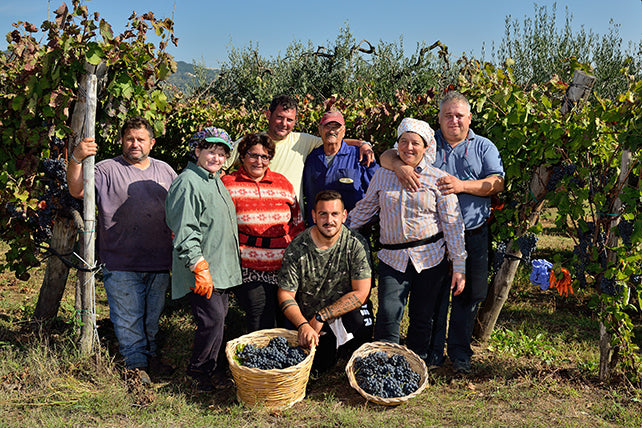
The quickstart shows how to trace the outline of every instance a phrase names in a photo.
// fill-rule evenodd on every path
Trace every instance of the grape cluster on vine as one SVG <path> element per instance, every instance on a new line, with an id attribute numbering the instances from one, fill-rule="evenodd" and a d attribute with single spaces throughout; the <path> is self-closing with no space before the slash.
<path id="1" fill-rule="evenodd" d="M 505 256 L 507 247 L 506 241 L 501 241 L 497 243 L 496 248 L 493 255 L 493 268 L 495 272 L 499 271 L 504 261 Z"/>
<path id="2" fill-rule="evenodd" d="M 600 281 L 600 291 L 611 296 L 616 296 L 621 294 L 623 290 L 623 286 L 616 281 L 615 279 L 611 278 L 602 277 Z"/>
<path id="3" fill-rule="evenodd" d="M 591 263 L 593 254 L 597 254 L 597 261 L 603 271 L 607 266 L 607 249 L 605 243 L 606 233 L 600 228 L 596 236 L 595 229 L 595 224 L 592 222 L 586 222 L 586 231 L 578 228 L 577 232 L 578 242 L 574 247 L 573 252 L 576 257 L 576 261 L 573 266 L 575 270 L 575 277 L 577 277 L 581 288 L 587 285 L 585 274 L 596 275 L 598 272 Z"/>
<path id="4" fill-rule="evenodd" d="M 42 161 L 41 166 L 44 176 L 44 190 L 42 194 L 38 196 L 38 204 L 36 212 L 29 212 L 27 220 L 27 224 L 32 228 L 34 240 L 38 245 L 51 240 L 54 219 L 57 214 L 67 215 L 70 210 L 75 210 L 81 213 L 83 209 L 81 201 L 72 197 L 69 192 L 66 181 L 66 165 L 64 159 L 57 159 L 47 158 Z"/>
<path id="5" fill-rule="evenodd" d="M 522 260 L 526 263 L 530 263 L 530 258 L 532 254 L 536 248 L 536 243 L 537 245 L 538 238 L 535 234 L 531 233 L 526 233 L 517 239 L 517 243 L 519 246 L 522 256 Z"/>
<path id="6" fill-rule="evenodd" d="M 393 354 L 389 358 L 385 352 L 373 352 L 364 357 L 357 357 L 354 361 L 354 373 L 356 382 L 363 390 L 372 395 L 384 398 L 393 398 L 406 396 L 416 391 L 419 387 L 419 383 L 421 379 L 420 375 L 412 370 L 405 356 L 398 354 Z"/>
<path id="7" fill-rule="evenodd" d="M 634 229 L 634 222 L 626 220 L 621 220 L 618 224 L 618 231 L 624 245 L 631 245 L 631 239 Z"/>
<path id="8" fill-rule="evenodd" d="M 304 350 L 297 346 L 291 346 L 283 336 L 272 337 L 266 347 L 259 347 L 253 344 L 248 344 L 244 346 L 242 350 L 236 352 L 240 360 L 240 364 L 247 367 L 265 370 L 276 369 L 282 369 L 296 365 L 303 361 L 307 356 Z"/>
<path id="9" fill-rule="evenodd" d="M 563 178 L 567 176 L 571 176 L 575 173 L 576 169 L 575 165 L 571 163 L 572 164 L 555 165 L 549 178 L 546 185 L 546 190 L 551 191 L 555 190 L 558 184 Z"/>

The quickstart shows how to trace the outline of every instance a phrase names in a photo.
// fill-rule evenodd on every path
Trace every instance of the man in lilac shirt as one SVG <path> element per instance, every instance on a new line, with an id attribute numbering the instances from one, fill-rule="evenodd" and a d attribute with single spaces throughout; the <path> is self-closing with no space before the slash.
<path id="1" fill-rule="evenodd" d="M 110 310 L 110 315 L 119 344 L 119 349 L 127 368 L 136 370 L 143 384 L 152 383 L 146 370 L 165 371 L 170 368 L 159 361 L 156 340 L 159 318 L 164 306 L 166 290 L 169 286 L 172 249 L 171 232 L 165 222 L 164 204 L 168 189 L 177 174 L 167 163 L 148 157 L 155 142 L 152 125 L 143 118 L 126 119 L 121 131 L 122 156 L 98 162 L 95 167 L 95 182 L 98 213 L 97 251 L 99 260 L 103 265 L 103 280 Z M 98 152 L 93 138 L 85 138 L 71 152 L 67 173 L 67 181 L 71 195 L 77 198 L 83 198 L 83 159 Z"/>

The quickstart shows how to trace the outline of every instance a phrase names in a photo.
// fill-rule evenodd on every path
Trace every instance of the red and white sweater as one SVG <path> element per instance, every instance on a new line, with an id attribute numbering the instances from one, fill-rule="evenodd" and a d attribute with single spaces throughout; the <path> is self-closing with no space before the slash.
<path id="1" fill-rule="evenodd" d="M 294 237 L 304 229 L 304 225 L 300 209 L 293 186 L 283 175 L 272 171 L 268 168 L 263 178 L 258 182 L 248 176 L 242 166 L 239 170 L 222 177 L 223 182 L 230 194 L 236 208 L 238 226 L 239 230 L 241 261 L 243 267 L 261 271 L 276 271 L 280 269 L 285 248 Z M 270 241 L 262 238 L 272 238 Z"/>

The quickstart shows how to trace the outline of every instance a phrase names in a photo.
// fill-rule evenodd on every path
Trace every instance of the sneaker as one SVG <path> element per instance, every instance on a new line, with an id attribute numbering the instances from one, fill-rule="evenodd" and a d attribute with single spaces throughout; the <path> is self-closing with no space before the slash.
<path id="1" fill-rule="evenodd" d="M 133 369 L 136 375 L 140 381 L 143 386 L 148 386 L 152 384 L 151 378 L 150 377 L 146 370 L 146 368 L 136 368 L 134 369 Z"/>
<path id="2" fill-rule="evenodd" d="M 469 360 L 465 360 L 457 359 L 452 361 L 452 365 L 453 369 L 456 374 L 461 374 L 465 375 L 470 373 L 471 371 L 471 365 Z"/>
<path id="3" fill-rule="evenodd" d="M 172 375 L 175 370 L 176 369 L 172 366 L 163 362 L 160 357 L 154 356 L 149 359 L 149 366 L 150 372 L 158 376 L 163 377 L 168 377 Z"/>
<path id="4" fill-rule="evenodd" d="M 215 386 L 211 378 L 208 374 L 201 371 L 197 369 L 191 369 L 187 368 L 186 374 L 194 380 L 197 384 L 197 390 L 203 392 L 210 392 L 214 390 Z"/>
<path id="5" fill-rule="evenodd" d="M 233 386 L 233 382 L 224 372 L 220 372 L 216 371 L 212 377 L 212 385 L 213 383 L 215 389 L 225 389 Z"/>
<path id="6" fill-rule="evenodd" d="M 431 371 L 441 368 L 443 365 L 445 358 L 443 355 L 440 355 L 432 354 L 425 362 L 428 370 Z"/>

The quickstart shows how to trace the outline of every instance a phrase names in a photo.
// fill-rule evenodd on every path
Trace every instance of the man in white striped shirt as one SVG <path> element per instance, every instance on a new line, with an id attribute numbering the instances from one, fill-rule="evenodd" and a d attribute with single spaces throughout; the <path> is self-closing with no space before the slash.
<path id="1" fill-rule="evenodd" d="M 378 311 L 375 326 L 375 339 L 398 343 L 400 338 L 399 329 L 405 306 L 410 294 L 409 311 L 410 322 L 407 334 L 406 345 L 423 359 L 428 359 L 433 331 L 433 314 L 449 297 L 449 287 L 456 296 L 463 291 L 465 284 L 465 268 L 466 254 L 464 240 L 464 226 L 457 198 L 454 194 L 444 195 L 438 189 L 437 180 L 448 174 L 432 166 L 435 156 L 436 144 L 433 131 L 427 123 L 413 118 L 404 118 L 397 130 L 399 157 L 419 174 L 420 187 L 417 192 L 406 191 L 393 172 L 382 168 L 376 172 L 364 197 L 350 213 L 348 221 L 351 228 L 360 228 L 379 212 L 380 218 L 380 239 L 383 249 L 378 253 L 379 261 Z M 445 257 L 447 248 L 454 272 L 450 277 L 450 265 Z"/>

